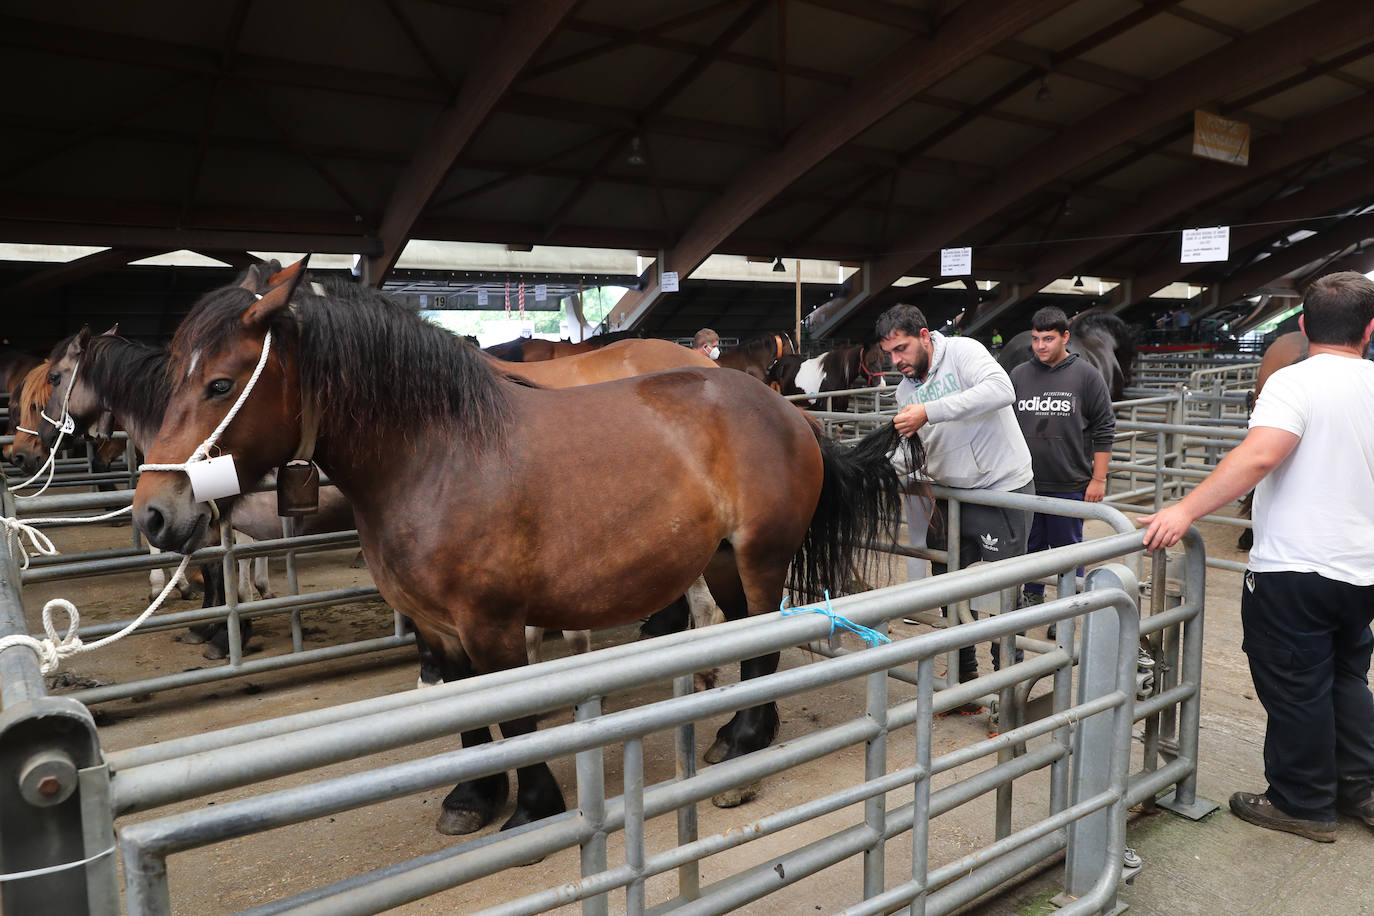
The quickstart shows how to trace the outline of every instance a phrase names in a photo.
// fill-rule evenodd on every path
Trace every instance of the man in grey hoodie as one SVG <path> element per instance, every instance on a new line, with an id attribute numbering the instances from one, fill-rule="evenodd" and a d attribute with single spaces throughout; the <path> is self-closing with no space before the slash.
<path id="1" fill-rule="evenodd" d="M 960 489 L 987 489 L 1034 493 L 1031 457 L 1012 408 L 1015 393 L 1010 379 L 979 341 L 964 337 L 949 338 L 929 330 L 924 314 L 915 306 L 899 304 L 880 315 L 875 334 L 903 378 L 895 393 L 900 410 L 893 423 L 904 437 L 919 434 L 926 450 L 928 479 L 937 484 Z M 961 502 L 959 560 L 961 568 L 979 560 L 992 561 L 1025 553 L 1031 513 Z M 924 547 L 930 507 L 916 497 L 907 497 L 907 510 L 912 546 Z M 963 682 L 978 676 L 974 646 L 960 651 L 959 678 Z M 908 474 L 914 470 L 903 466 L 900 449 L 894 456 L 899 473 Z M 998 663 L 998 645 L 993 645 L 994 666 Z M 932 564 L 936 574 L 945 571 L 940 564 Z"/>

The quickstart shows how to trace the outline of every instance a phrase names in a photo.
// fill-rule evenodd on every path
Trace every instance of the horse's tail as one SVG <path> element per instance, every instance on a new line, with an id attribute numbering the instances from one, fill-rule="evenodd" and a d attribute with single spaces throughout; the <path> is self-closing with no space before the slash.
<path id="1" fill-rule="evenodd" d="M 807 533 L 790 569 L 789 588 L 798 602 L 816 600 L 827 588 L 833 597 L 843 593 L 855 576 L 866 579 L 873 554 L 865 550 L 865 544 L 894 541 L 901 508 L 901 483 L 889 456 L 896 447 L 908 449 L 909 468 L 924 468 L 924 451 L 918 437 L 903 438 L 889 422 L 851 446 L 841 445 L 825 437 L 814 423 L 813 428 L 822 452 L 824 472 L 820 498 Z"/>

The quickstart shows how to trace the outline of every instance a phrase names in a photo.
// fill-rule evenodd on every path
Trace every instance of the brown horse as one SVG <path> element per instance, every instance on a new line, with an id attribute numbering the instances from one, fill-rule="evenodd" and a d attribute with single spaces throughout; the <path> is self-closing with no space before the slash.
<path id="1" fill-rule="evenodd" d="M 172 397 L 149 462 L 183 463 L 239 402 L 241 406 L 214 446 L 232 459 L 245 487 L 293 456 L 309 453 L 353 502 L 368 565 L 385 600 L 408 617 L 443 659 L 446 680 L 524 665 L 523 627 L 597 628 L 630 622 L 678 597 L 711 564 L 707 580 L 729 618 L 775 611 L 787 585 L 805 596 L 844 581 L 859 543 L 889 532 L 900 490 L 887 455 L 899 439 L 891 426 L 854 448 L 840 448 L 775 393 L 735 373 L 690 368 L 581 388 L 543 389 L 513 381 L 447 332 L 372 289 L 330 281 L 303 283 L 303 262 L 271 276 L 258 275 L 203 296 L 176 332 L 168 376 Z M 144 472 L 135 495 L 134 517 L 151 542 L 169 549 L 192 550 L 211 519 L 208 505 L 195 501 L 187 476 L 179 471 Z M 492 819 L 509 791 L 506 773 L 459 784 L 445 799 L 438 829 L 450 833 L 474 832 Z M 766 747 L 777 733 L 777 709 L 771 703 L 739 711 L 719 732 L 709 759 L 727 759 Z M 546 763 L 521 767 L 511 828 L 564 810 L 563 796 Z M 775 672 L 778 654 L 742 661 L 743 679 Z M 500 724 L 507 737 L 534 731 L 534 716 Z M 465 747 L 491 740 L 485 726 L 463 733 Z M 615 499 L 606 499 L 605 481 L 615 481 Z M 242 395 L 260 363 L 256 387 Z"/>
<path id="2" fill-rule="evenodd" d="M 789 333 L 782 332 L 751 340 L 737 347 L 722 353 L 717 361 L 720 366 L 739 370 L 748 374 L 763 382 L 767 382 L 770 369 L 784 355 L 798 353 L 797 348 Z"/>
<path id="3" fill-rule="evenodd" d="M 42 421 L 41 412 L 51 393 L 52 386 L 48 379 L 49 361 L 45 360 L 29 370 L 11 392 L 6 433 L 14 437 L 12 443 L 4 447 L 4 458 L 15 463 L 25 474 L 32 474 L 46 457 L 46 451 L 36 435 Z"/>
<path id="4" fill-rule="evenodd" d="M 1253 392 L 1247 395 L 1247 411 L 1252 410 L 1268 378 L 1279 370 L 1306 359 L 1309 354 L 1309 342 L 1304 332 L 1294 331 L 1282 335 L 1273 340 L 1262 356 Z M 1253 490 L 1245 496 L 1237 513 L 1239 518 L 1251 518 L 1253 505 Z M 1253 546 L 1253 529 L 1244 529 L 1238 538 L 1237 549 L 1248 550 Z"/>
<path id="5" fill-rule="evenodd" d="M 716 363 L 703 354 L 669 341 L 645 338 L 636 338 L 617 341 L 596 349 L 562 357 L 534 362 L 507 362 L 487 355 L 493 366 L 500 372 L 521 376 L 541 386 L 558 388 L 579 386 L 632 377 L 670 369 L 687 368 L 715 368 Z"/>

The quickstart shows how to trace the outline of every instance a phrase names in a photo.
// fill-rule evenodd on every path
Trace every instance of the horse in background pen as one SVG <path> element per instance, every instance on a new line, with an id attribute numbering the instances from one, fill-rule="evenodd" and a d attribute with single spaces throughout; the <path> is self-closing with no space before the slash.
<path id="1" fill-rule="evenodd" d="M 1106 383 L 1113 401 L 1121 400 L 1125 389 L 1132 384 L 1136 353 L 1135 347 L 1139 329 L 1101 308 L 1091 308 L 1077 314 L 1070 322 L 1068 352 L 1078 355 L 1099 371 Z M 1015 366 L 1035 358 L 1030 346 L 1031 331 L 1027 330 L 1014 335 L 1003 348 L 997 358 L 1000 365 L 1009 373 Z"/>
<path id="2" fill-rule="evenodd" d="M 376 290 L 335 281 L 306 282 L 303 262 L 273 275 L 260 297 L 238 284 L 206 293 L 179 327 L 172 345 L 171 402 L 148 461 L 175 469 L 145 470 L 135 497 L 135 520 L 152 542 L 168 549 L 191 550 L 209 522 L 210 509 L 194 498 L 183 463 L 209 442 L 232 461 L 245 486 L 302 451 L 304 418 L 317 430 L 311 456 L 352 501 L 370 569 L 385 600 L 411 620 L 442 659 L 446 681 L 525 665 L 522 627 L 596 628 L 634 621 L 679 596 L 705 571 L 713 594 L 729 619 L 775 612 L 787 588 L 807 597 L 844 582 L 864 543 L 891 535 L 901 489 L 887 454 L 902 441 L 890 423 L 852 448 L 826 441 L 814 423 L 767 389 L 730 372 L 688 368 L 568 390 L 531 387 L 503 374 L 448 333 Z M 504 771 L 459 784 L 444 800 L 439 830 L 471 834 L 492 820 L 508 799 L 509 778 Z M 774 702 L 741 710 L 721 728 L 706 758 L 713 763 L 759 750 L 773 742 L 781 722 Z M 546 762 L 520 767 L 511 828 L 565 811 L 564 797 Z M 773 653 L 741 662 L 743 680 L 776 672 L 780 656 Z M 507 738 L 531 733 L 537 726 L 533 716 L 500 723 Z M 465 748 L 492 740 L 485 725 L 462 733 Z M 744 786 L 717 797 L 720 805 L 741 804 L 753 794 Z M 606 480 L 615 481 L 616 500 L 604 499 Z M 233 405 L 237 413 L 222 431 L 216 430 Z"/>
<path id="3" fill-rule="evenodd" d="M 767 381 L 785 396 L 805 394 L 816 395 L 827 392 L 863 388 L 886 387 L 884 376 L 885 356 L 880 347 L 875 343 L 838 348 L 808 359 L 799 355 L 785 355 L 780 357 L 769 371 Z M 827 399 L 818 396 L 806 401 L 793 402 L 808 408 L 823 408 L 842 412 L 848 409 L 850 398 L 843 396 L 829 399 L 830 406 L 826 407 Z"/>
<path id="4" fill-rule="evenodd" d="M 769 372 L 782 357 L 790 354 L 795 355 L 798 351 L 790 333 L 780 332 L 748 341 L 735 348 L 721 353 L 716 362 L 719 366 L 738 370 L 750 375 L 762 382 L 767 382 Z"/>

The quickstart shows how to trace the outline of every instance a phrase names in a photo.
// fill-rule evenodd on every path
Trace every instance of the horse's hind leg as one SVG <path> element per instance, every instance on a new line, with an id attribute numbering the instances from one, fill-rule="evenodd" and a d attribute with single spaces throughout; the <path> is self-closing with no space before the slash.
<path id="1" fill-rule="evenodd" d="M 782 595 L 786 564 L 775 570 L 764 570 L 749 577 L 751 581 L 746 585 L 734 563 L 727 566 L 720 560 L 733 558 L 733 552 L 722 549 L 707 570 L 706 580 L 725 617 L 730 620 L 740 619 L 748 615 L 751 594 L 756 607 L 765 608 Z M 776 702 L 768 702 L 757 706 L 739 710 L 718 732 L 715 740 L 705 755 L 706 762 L 714 764 L 766 748 L 777 735 L 780 723 Z M 742 661 L 740 665 L 741 680 L 772 674 L 777 670 L 781 654 L 775 652 Z M 758 782 L 718 794 L 712 800 L 717 807 L 733 807 L 752 799 L 761 788 Z"/>

